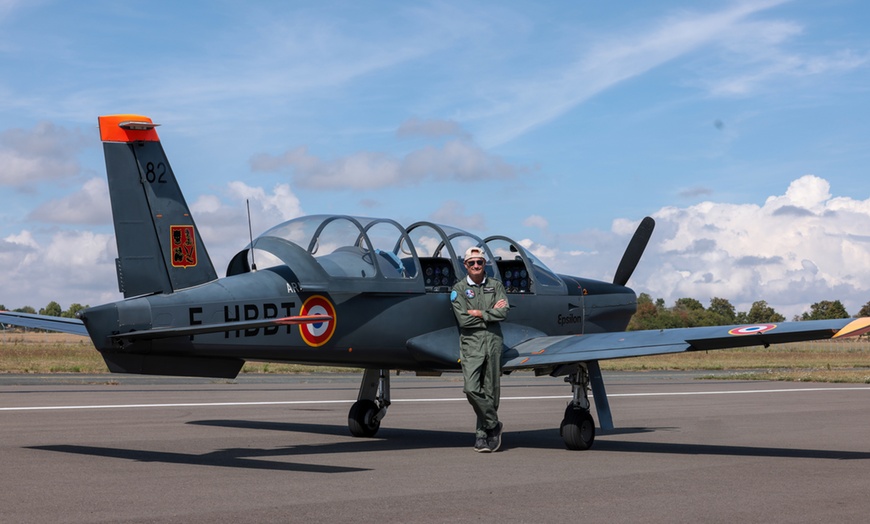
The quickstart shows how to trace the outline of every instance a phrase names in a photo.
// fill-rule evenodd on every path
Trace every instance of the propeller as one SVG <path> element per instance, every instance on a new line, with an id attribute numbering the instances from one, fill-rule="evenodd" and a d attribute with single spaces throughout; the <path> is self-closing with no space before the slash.
<path id="1" fill-rule="evenodd" d="M 628 245 L 616 271 L 613 282 L 615 284 L 624 286 L 627 282 L 638 264 L 652 234 L 655 226 L 655 221 L 650 217 L 645 217 L 641 222 Z"/>

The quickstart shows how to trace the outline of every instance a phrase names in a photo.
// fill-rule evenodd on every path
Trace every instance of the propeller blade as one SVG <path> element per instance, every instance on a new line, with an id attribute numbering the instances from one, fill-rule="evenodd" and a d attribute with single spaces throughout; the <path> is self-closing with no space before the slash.
<path id="1" fill-rule="evenodd" d="M 624 286 L 628 281 L 640 260 L 643 253 L 654 230 L 655 222 L 651 217 L 645 217 L 641 222 L 628 245 L 616 271 L 613 282 L 615 284 Z"/>

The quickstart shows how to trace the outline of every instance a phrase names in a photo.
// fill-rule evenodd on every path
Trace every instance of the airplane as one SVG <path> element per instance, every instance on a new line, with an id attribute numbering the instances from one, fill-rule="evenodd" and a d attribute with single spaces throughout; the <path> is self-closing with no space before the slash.
<path id="1" fill-rule="evenodd" d="M 263 232 L 230 260 L 224 277 L 219 279 L 157 134 L 155 122 L 142 115 L 123 114 L 97 117 L 105 158 L 118 254 L 116 266 L 119 289 L 125 299 L 81 310 L 75 319 L 0 311 L 0 322 L 89 336 L 112 373 L 235 378 L 247 360 L 362 368 L 363 372 L 357 399 L 348 413 L 349 432 L 358 438 L 375 436 L 390 404 L 390 370 L 436 375 L 460 370 L 459 332 L 449 299 L 453 283 L 464 276 L 462 255 L 467 247 L 478 246 L 486 252 L 486 273 L 505 284 L 511 311 L 503 324 L 503 373 L 530 369 L 537 376 L 563 377 L 573 391 L 559 429 L 567 449 L 582 450 L 592 447 L 596 430 L 588 394 L 591 389 L 602 431 L 615 428 L 599 363 L 606 359 L 753 346 L 860 335 L 870 331 L 870 318 L 828 320 L 635 331 L 624 331 L 636 309 L 637 295 L 626 285 L 655 229 L 652 217 L 642 219 L 610 282 L 557 274 L 518 242 L 500 234 L 483 238 L 458 228 L 421 220 L 406 227 L 391 219 L 338 215 L 314 215 L 289 220 Z"/>

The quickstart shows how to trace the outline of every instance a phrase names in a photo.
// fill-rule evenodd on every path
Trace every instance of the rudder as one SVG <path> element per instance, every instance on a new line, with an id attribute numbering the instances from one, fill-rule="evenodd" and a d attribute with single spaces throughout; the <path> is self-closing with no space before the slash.
<path id="1" fill-rule="evenodd" d="M 157 293 L 169 293 L 215 280 L 217 276 L 156 132 L 155 126 L 150 118 L 137 115 L 112 115 L 99 117 L 101 139 L 103 143 L 118 254 L 116 261 L 119 289 L 127 297 Z"/>

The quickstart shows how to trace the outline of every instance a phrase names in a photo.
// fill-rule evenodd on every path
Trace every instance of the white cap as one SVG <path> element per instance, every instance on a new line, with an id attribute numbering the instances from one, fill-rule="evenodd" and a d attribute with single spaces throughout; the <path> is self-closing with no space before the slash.
<path id="1" fill-rule="evenodd" d="M 468 260 L 478 258 L 482 259 L 486 259 L 485 253 L 483 249 L 479 247 L 474 246 L 467 249 L 465 253 L 464 260 Z"/>

